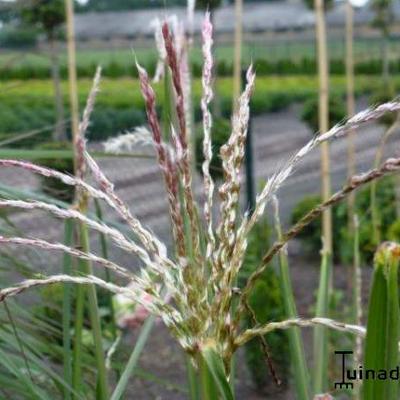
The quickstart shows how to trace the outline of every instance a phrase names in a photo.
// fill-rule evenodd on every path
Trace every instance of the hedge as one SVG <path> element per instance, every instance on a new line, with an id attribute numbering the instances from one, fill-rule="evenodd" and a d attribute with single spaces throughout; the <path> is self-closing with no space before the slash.
<path id="1" fill-rule="evenodd" d="M 275 74 L 282 75 L 316 75 L 316 62 L 314 58 L 303 58 L 298 60 L 286 59 L 275 61 L 269 61 L 265 59 L 256 59 L 254 63 L 257 73 L 260 76 Z M 6 67 L 0 68 L 0 80 L 4 80 L 17 79 L 21 80 L 40 79 L 46 79 L 50 78 L 50 70 L 49 66 L 42 63 L 31 62 L 27 62 L 22 64 L 11 67 L 5 62 Z M 103 68 L 103 75 L 110 78 L 133 77 L 137 77 L 137 72 L 132 58 L 132 62 L 112 59 L 101 63 Z M 360 74 L 369 75 L 380 74 L 382 70 L 382 61 L 378 59 L 355 63 L 355 73 Z M 94 61 L 77 64 L 77 72 L 79 77 L 83 78 L 93 76 L 97 63 Z M 223 77 L 232 76 L 233 72 L 233 68 L 232 63 L 222 60 L 216 63 L 216 74 Z M 343 59 L 334 59 L 330 61 L 330 71 L 334 74 L 345 74 L 345 65 Z M 197 61 L 192 63 L 192 72 L 194 77 L 201 77 L 202 64 Z M 391 61 L 390 69 L 393 74 L 400 72 L 400 60 Z M 148 60 L 142 62 L 146 68 L 151 72 L 155 70 L 156 60 Z M 60 68 L 60 75 L 65 79 L 68 74 L 67 67 L 63 62 Z"/>
<path id="2" fill-rule="evenodd" d="M 12 81 L 0 83 L 0 141 L 18 133 L 22 133 L 54 124 L 54 111 L 53 86 L 51 80 L 33 80 L 29 81 Z M 102 140 L 109 136 L 131 129 L 146 122 L 144 105 L 137 80 L 129 78 L 117 79 L 110 79 L 104 78 L 101 84 L 101 90 L 98 96 L 89 131 L 89 138 L 93 140 Z M 295 102 L 304 101 L 317 92 L 317 81 L 315 77 L 304 75 L 297 76 L 279 76 L 259 77 L 252 100 L 252 115 L 280 110 Z M 232 80 L 228 78 L 220 78 L 216 87 L 217 99 L 220 103 L 222 117 L 230 117 L 232 102 L 231 98 L 232 88 Z M 356 82 L 356 91 L 358 95 L 376 91 L 380 84 L 380 79 L 373 80 L 368 76 L 358 76 Z M 79 100 L 82 111 L 91 85 L 91 79 L 81 79 L 79 83 Z M 332 93 L 343 96 L 345 92 L 345 78 L 341 76 L 332 76 L 331 81 Z M 202 116 L 199 107 L 199 101 L 201 94 L 201 81 L 195 78 L 193 87 L 194 93 L 195 114 L 197 121 Z M 49 139 L 51 132 L 46 132 L 38 136 L 22 142 L 18 146 L 24 146 Z M 158 83 L 155 87 L 159 100 L 158 107 L 160 111 L 163 97 L 163 85 Z M 63 81 L 62 85 L 65 107 L 68 108 L 68 91 L 67 82 Z M 400 86 L 400 79 L 394 79 L 398 86 Z"/>

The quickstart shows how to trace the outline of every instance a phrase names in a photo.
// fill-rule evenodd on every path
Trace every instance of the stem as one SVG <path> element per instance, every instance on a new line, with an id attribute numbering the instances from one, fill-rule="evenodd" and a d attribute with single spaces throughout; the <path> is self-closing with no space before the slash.
<path id="1" fill-rule="evenodd" d="M 163 128 L 163 137 L 165 141 L 169 141 L 169 133 L 171 128 L 171 124 L 174 124 L 172 109 L 173 111 L 172 102 L 172 93 L 170 72 L 168 67 L 166 63 L 164 66 L 164 77 L 163 81 L 164 87 L 164 97 L 162 114 Z"/>
<path id="2" fill-rule="evenodd" d="M 97 374 L 98 388 L 98 398 L 104 400 L 108 400 L 108 387 L 104 353 L 103 348 L 101 327 L 96 290 L 94 285 L 78 285 L 76 312 L 74 361 L 73 382 L 73 388 L 77 389 L 81 387 L 81 372 L 82 338 L 82 334 L 84 314 L 84 304 L 85 294 L 87 294 L 88 300 L 88 307 L 93 335 Z M 83 251 L 88 253 L 89 249 L 89 239 L 87 225 L 80 224 L 80 244 Z M 79 272 L 83 275 L 92 275 L 92 270 L 91 263 L 82 259 L 79 263 Z"/>
<path id="3" fill-rule="evenodd" d="M 362 311 L 362 300 L 361 295 L 362 283 L 361 278 L 360 259 L 359 236 L 359 225 L 357 216 L 354 216 L 354 249 L 353 272 L 353 278 L 352 280 L 354 284 L 353 289 L 353 315 L 352 322 L 357 325 L 361 325 Z M 362 353 L 362 345 L 361 338 L 357 337 L 355 339 L 355 345 L 354 368 L 356 368 L 360 365 L 361 361 Z M 360 399 L 360 382 L 356 380 L 355 385 L 353 392 L 353 399 L 356 400 Z"/>
<path id="4" fill-rule="evenodd" d="M 199 366 L 199 370 L 201 386 L 201 400 L 213 400 L 218 399 L 218 391 L 214 381 L 213 377 L 210 372 L 205 361 L 202 357 L 198 357 Z"/>
<path id="5" fill-rule="evenodd" d="M 320 326 L 314 328 L 314 378 L 314 393 L 317 394 L 326 392 L 328 365 L 328 335 L 327 328 Z M 317 300 L 316 317 L 327 317 L 329 309 L 330 287 L 332 263 L 330 254 L 323 253 L 322 258 L 320 278 Z"/>
<path id="6" fill-rule="evenodd" d="M 111 322 L 110 323 L 112 336 L 114 342 L 117 338 L 117 326 L 114 306 L 112 301 L 113 297 L 111 292 L 107 292 L 107 305 L 109 309 L 110 318 Z M 100 238 L 101 254 L 104 259 L 108 259 L 108 253 L 107 242 L 104 234 L 100 234 Z M 103 221 L 103 217 L 101 207 L 97 199 L 94 200 L 96 214 L 97 218 L 101 221 Z M 113 282 L 110 269 L 104 268 L 105 277 L 107 282 Z"/>
<path id="7" fill-rule="evenodd" d="M 329 130 L 329 87 L 328 82 L 329 74 L 328 70 L 325 21 L 323 0 L 315 0 L 316 24 L 316 29 L 318 52 L 318 65 L 319 87 L 319 132 L 324 133 Z M 330 197 L 330 170 L 329 145 L 326 141 L 321 144 L 321 174 L 322 196 L 324 202 Z M 330 255 L 332 252 L 332 217 L 330 208 L 323 211 L 322 221 L 323 239 L 324 251 Z"/>
<path id="8" fill-rule="evenodd" d="M 87 289 L 89 312 L 93 334 L 96 363 L 98 386 L 98 394 L 100 399 L 104 400 L 108 400 L 108 391 L 107 374 L 106 370 L 102 339 L 102 334 L 100 318 L 98 306 L 96 289 L 94 285 L 88 285 Z M 89 240 L 88 229 L 86 225 L 81 225 L 80 229 L 81 237 L 81 244 L 83 251 L 88 252 L 89 250 Z M 84 262 L 85 271 L 85 275 L 92 275 L 92 268 L 90 262 Z"/>
<path id="9" fill-rule="evenodd" d="M 355 113 L 354 84 L 354 73 L 353 34 L 353 16 L 354 12 L 350 0 L 347 0 L 346 9 L 346 69 L 347 103 L 347 116 L 352 117 Z M 355 146 L 354 142 L 355 136 L 355 130 L 351 130 L 348 135 L 348 146 L 347 157 L 348 171 L 347 176 L 349 178 L 355 174 Z M 350 230 L 353 231 L 353 219 L 355 204 L 355 193 L 351 193 L 348 198 L 348 221 Z"/>
<path id="10" fill-rule="evenodd" d="M 301 333 L 299 328 L 292 328 L 287 332 L 290 346 L 291 363 L 293 368 L 293 374 L 295 382 L 296 392 L 296 398 L 299 400 L 306 400 L 311 399 L 309 387 L 309 373 L 306 361 Z M 281 251 L 279 255 L 279 273 L 286 317 L 289 319 L 297 318 L 298 316 L 289 270 L 289 265 L 287 256 L 285 251 Z M 275 202 L 275 224 L 278 240 L 282 240 L 282 233 L 279 216 L 278 204 Z"/>
<path id="11" fill-rule="evenodd" d="M 71 336 L 70 332 L 71 326 L 71 306 L 72 302 L 71 289 L 71 284 L 64 283 L 63 288 L 63 316 L 62 320 L 63 332 L 63 351 L 64 363 L 63 367 L 64 377 L 66 384 L 72 387 L 72 367 L 71 362 L 72 358 L 71 345 Z M 71 246 L 73 241 L 73 232 L 74 226 L 72 220 L 66 220 L 64 227 L 64 244 L 67 246 Z M 70 275 L 72 270 L 72 257 L 64 253 L 63 262 L 63 273 L 66 275 Z M 71 393 L 69 387 L 64 387 L 64 400 L 71 400 Z"/>
<path id="12" fill-rule="evenodd" d="M 200 400 L 200 386 L 198 377 L 195 369 L 189 356 L 186 356 L 186 364 L 188 381 L 190 400 Z"/>
<path id="13" fill-rule="evenodd" d="M 73 357 L 72 386 L 75 392 L 80 392 L 82 385 L 82 336 L 84 313 L 85 285 L 78 285 L 76 291 L 76 295 L 74 325 L 74 342 Z M 82 272 L 84 260 L 78 260 L 78 272 Z M 74 399 L 76 398 L 74 395 Z"/>
<path id="14" fill-rule="evenodd" d="M 111 396 L 110 400 L 117 400 L 121 399 L 125 391 L 131 377 L 137 365 L 140 356 L 153 326 L 155 322 L 156 318 L 155 316 L 149 316 L 145 322 L 142 328 L 139 336 L 136 342 L 134 350 L 132 352 L 120 379 L 119 380 L 115 389 Z"/>

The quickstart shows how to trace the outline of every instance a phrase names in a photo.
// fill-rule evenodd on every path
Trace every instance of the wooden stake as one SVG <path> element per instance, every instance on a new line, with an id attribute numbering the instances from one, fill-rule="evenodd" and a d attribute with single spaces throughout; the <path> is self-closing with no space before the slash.
<path id="1" fill-rule="evenodd" d="M 69 91 L 71 116 L 71 122 L 73 143 L 75 143 L 78 137 L 79 131 L 79 111 L 78 92 L 77 85 L 76 62 L 76 49 L 75 44 L 74 21 L 74 11 L 73 0 L 65 0 L 66 14 L 66 26 L 67 40 L 68 62 Z M 76 169 L 77 162 L 75 158 L 74 163 Z"/>
<path id="2" fill-rule="evenodd" d="M 315 4 L 316 27 L 318 58 L 319 92 L 319 129 L 320 133 L 328 132 L 329 127 L 329 84 L 328 80 L 329 74 L 328 67 L 325 20 L 324 15 L 324 0 L 314 0 Z M 327 142 L 321 143 L 321 174 L 322 196 L 324 202 L 330 197 L 331 188 L 330 175 L 330 163 L 329 146 Z M 323 252 L 330 256 L 332 253 L 332 218 L 331 209 L 326 209 L 323 214 L 322 220 Z"/>
<path id="3" fill-rule="evenodd" d="M 234 49 L 234 59 L 233 92 L 233 109 L 235 109 L 237 100 L 239 98 L 241 89 L 241 68 L 242 46 L 242 29 L 243 7 L 243 0 L 235 0 L 235 26 Z"/>
<path id="4" fill-rule="evenodd" d="M 354 12 L 350 0 L 347 0 L 346 9 L 346 74 L 347 96 L 347 116 L 350 117 L 355 114 L 354 83 L 354 64 L 353 41 L 353 16 Z M 348 150 L 347 154 L 348 162 L 348 169 L 347 174 L 348 178 L 352 177 L 356 173 L 355 158 L 355 132 L 353 129 L 348 135 Z M 348 217 L 349 227 L 353 232 L 354 226 L 354 217 L 353 219 L 355 208 L 355 194 L 353 191 L 348 198 Z"/>
<path id="5" fill-rule="evenodd" d="M 324 0 L 314 0 L 314 4 L 316 23 L 316 31 L 318 66 L 319 88 L 319 112 L 318 116 L 320 133 L 324 133 L 328 131 L 329 127 L 329 103 L 328 64 L 325 21 L 324 14 Z M 322 218 L 322 235 L 323 243 L 320 276 L 320 280 L 317 297 L 316 308 L 316 315 L 319 317 L 327 317 L 329 313 L 329 303 L 333 285 L 332 280 L 332 219 L 331 208 L 327 208 L 323 213 Z M 313 382 L 315 394 L 324 393 L 328 386 L 329 357 L 328 352 L 329 344 L 329 337 L 326 329 L 315 328 L 314 333 L 314 375 Z M 323 202 L 330 197 L 331 186 L 330 177 L 330 158 L 328 141 L 321 144 L 321 185 Z"/>

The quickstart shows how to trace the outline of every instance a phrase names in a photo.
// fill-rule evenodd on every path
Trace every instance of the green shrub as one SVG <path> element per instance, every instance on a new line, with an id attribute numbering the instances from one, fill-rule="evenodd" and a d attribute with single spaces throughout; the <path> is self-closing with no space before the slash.
<path id="1" fill-rule="evenodd" d="M 303 107 L 301 118 L 312 129 L 313 133 L 319 131 L 318 115 L 319 105 L 319 101 L 318 96 L 313 96 L 308 100 L 306 101 Z M 344 119 L 346 115 L 346 112 L 343 100 L 337 96 L 330 96 L 329 103 L 329 123 L 331 127 Z"/>
<path id="2" fill-rule="evenodd" d="M 257 282 L 249 298 L 249 302 L 256 315 L 258 321 L 262 324 L 271 321 L 279 321 L 285 319 L 285 314 L 281 290 L 279 280 L 273 267 L 269 267 Z M 247 252 L 238 281 L 240 288 L 244 285 L 247 278 L 254 270 L 258 265 L 260 259 L 268 247 L 270 232 L 266 223 L 260 223 L 254 229 L 249 239 Z M 289 350 L 287 337 L 284 331 L 276 331 L 267 334 L 266 338 L 273 363 L 279 377 L 283 382 L 287 381 L 289 370 Z M 245 358 L 253 380 L 258 388 L 262 388 L 267 382 L 269 374 L 266 360 L 260 345 L 259 340 L 255 339 L 246 344 L 245 349 Z M 247 326 L 252 326 L 253 323 L 250 317 L 245 322 Z"/>
<path id="3" fill-rule="evenodd" d="M 53 125 L 55 122 L 54 107 L 52 102 L 45 99 L 40 103 L 35 100 L 23 99 L 24 103 L 19 104 L 12 101 L 8 104 L 3 104 L 0 108 L 0 141 L 12 138 L 17 134 L 25 133 L 37 129 Z M 144 124 L 146 120 L 144 112 L 138 109 L 130 107 L 115 107 L 99 105 L 93 113 L 91 119 L 88 135 L 89 140 L 96 141 L 102 141 L 109 137 L 131 129 L 136 126 Z M 30 148 L 51 140 L 52 132 L 51 130 L 44 130 L 38 134 L 18 141 L 10 144 L 10 147 L 17 148 Z"/>
<path id="4" fill-rule="evenodd" d="M 321 221 L 319 217 L 312 222 L 301 231 L 298 237 L 302 239 L 305 247 L 305 252 L 312 254 L 317 254 L 321 248 Z M 297 222 L 305 215 L 319 204 L 321 203 L 321 196 L 317 195 L 312 196 L 306 196 L 296 204 L 292 211 L 291 218 L 291 223 L 294 224 Z"/>
<path id="5" fill-rule="evenodd" d="M 373 239 L 370 206 L 370 186 L 356 193 L 356 212 L 361 220 L 359 233 L 360 251 L 364 262 L 370 263 L 376 250 L 376 246 Z M 382 240 L 387 240 L 389 227 L 396 220 L 395 197 L 394 183 L 390 177 L 377 181 L 377 207 L 379 214 L 381 225 L 381 234 Z M 346 225 L 347 217 L 347 203 L 343 201 L 336 209 L 336 224 L 341 227 L 339 234 L 340 240 L 340 257 L 343 262 L 351 262 L 353 254 L 352 242 L 353 242 Z"/>
<path id="6" fill-rule="evenodd" d="M 0 46 L 2 49 L 7 48 L 17 48 L 21 49 L 35 46 L 38 33 L 38 29 L 28 26 L 6 26 L 0 30 Z"/>
<path id="7" fill-rule="evenodd" d="M 26 106 L 22 104 L 3 104 L 0 108 L 0 140 L 13 139 L 19 134 L 29 132 L 38 129 L 43 128 L 43 126 L 52 125 L 54 117 L 52 107 L 43 107 L 39 105 L 33 104 L 30 106 Z M 48 141 L 51 137 L 51 130 L 45 130 L 37 134 L 14 142 L 8 146 L 16 148 L 21 148 L 32 147 L 44 141 Z"/>
<path id="8" fill-rule="evenodd" d="M 258 76 L 283 75 L 315 75 L 316 71 L 316 60 L 312 57 L 304 57 L 300 59 L 285 58 L 274 61 L 270 61 L 264 58 L 254 59 L 254 65 Z M 78 60 L 77 67 L 77 73 L 80 78 L 89 78 L 93 77 L 97 64 L 101 63 L 103 67 L 103 76 L 111 78 L 133 77 L 137 77 L 137 71 L 130 62 L 123 59 L 114 58 L 102 60 L 100 55 L 98 61 L 87 62 Z M 6 62 L 4 67 L 0 69 L 0 81 L 4 81 L 14 79 L 26 80 L 35 79 L 51 79 L 51 73 L 50 66 L 29 61 L 15 65 L 8 65 Z M 355 62 L 355 73 L 358 75 L 381 75 L 381 59 L 375 59 L 371 60 Z M 233 67 L 232 62 L 225 60 L 218 60 L 215 69 L 217 76 L 224 77 L 231 77 L 233 72 Z M 343 59 L 331 59 L 329 68 L 332 74 L 344 74 L 345 70 L 345 65 Z M 191 64 L 193 77 L 197 78 L 201 77 L 202 71 L 202 60 L 193 60 L 192 65 Z M 150 74 L 153 74 L 156 66 L 156 58 L 154 57 L 143 63 Z M 394 74 L 400 72 L 400 61 L 395 60 L 390 63 L 390 71 Z M 60 67 L 60 74 L 63 79 L 67 79 L 68 75 L 67 65 L 63 63 Z M 20 43 L 15 46 L 23 46 L 24 38 Z M 0 35 L 0 46 L 2 39 Z M 29 35 L 28 31 L 25 35 Z"/>
<path id="9" fill-rule="evenodd" d="M 217 76 L 222 76 L 220 77 L 228 76 L 232 76 L 233 72 L 233 68 L 232 63 L 229 63 L 223 60 L 216 62 L 216 72 Z M 196 76 L 201 77 L 201 71 L 200 69 L 200 74 Z"/>
<path id="10" fill-rule="evenodd" d="M 40 177 L 41 187 L 43 192 L 57 199 L 67 202 L 72 202 L 74 195 L 74 190 L 72 186 L 65 184 L 54 178 Z M 38 164 L 51 168 L 64 173 L 73 174 L 74 170 L 73 159 L 52 158 L 50 159 L 42 159 L 38 160 Z M 38 148 L 42 150 L 72 150 L 72 145 L 68 142 L 49 142 L 40 145 Z"/>
<path id="11" fill-rule="evenodd" d="M 222 178 L 223 174 L 222 169 L 222 161 L 220 157 L 220 150 L 221 146 L 225 144 L 229 138 L 231 131 L 231 125 L 228 119 L 221 118 L 215 118 L 213 121 L 212 131 L 211 135 L 213 143 L 213 157 L 210 164 L 210 173 L 213 179 L 218 179 Z M 201 127 L 196 130 L 196 158 L 197 164 L 196 166 L 199 172 L 202 173 L 202 164 L 204 160 L 203 149 L 203 137 L 204 135 L 202 127 Z"/>

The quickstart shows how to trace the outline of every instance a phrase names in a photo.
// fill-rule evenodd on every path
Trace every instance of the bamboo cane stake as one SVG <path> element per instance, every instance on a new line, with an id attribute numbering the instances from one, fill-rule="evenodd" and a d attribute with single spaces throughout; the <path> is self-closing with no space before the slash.
<path id="1" fill-rule="evenodd" d="M 329 130 L 329 98 L 328 67 L 326 37 L 326 30 L 324 12 L 324 0 L 314 0 L 314 4 L 316 21 L 316 31 L 318 66 L 319 90 L 319 105 L 318 110 L 319 130 L 322 135 Z M 332 219 L 331 208 L 324 210 L 322 217 L 322 234 L 323 244 L 319 287 L 317 296 L 316 311 L 316 317 L 326 317 L 329 311 L 329 300 L 332 289 L 332 270 L 331 266 L 332 246 Z M 313 345 L 314 347 L 314 394 L 323 393 L 327 387 L 328 373 L 328 335 L 325 329 L 321 327 L 316 327 L 314 331 Z M 321 144 L 321 189 L 323 201 L 327 201 L 330 196 L 331 185 L 330 178 L 330 165 L 329 146 L 327 142 Z"/>
<path id="2" fill-rule="evenodd" d="M 319 129 L 320 133 L 324 133 L 328 131 L 329 127 L 329 114 L 328 105 L 329 93 L 327 51 L 326 40 L 326 28 L 325 24 L 323 0 L 315 0 L 316 26 L 318 58 L 319 92 Z M 329 146 L 327 142 L 321 143 L 321 170 L 322 198 L 325 202 L 330 196 L 331 187 L 330 176 L 330 165 Z M 332 221 L 331 210 L 326 210 L 323 214 L 323 251 L 331 256 L 332 250 Z"/>
<path id="3" fill-rule="evenodd" d="M 352 6 L 350 0 L 347 0 L 346 5 L 346 75 L 347 97 L 347 113 L 348 117 L 354 116 L 355 111 L 354 84 L 354 65 L 353 42 L 353 19 L 354 11 Z M 347 160 L 348 164 L 348 179 L 356 173 L 355 158 L 355 132 L 353 129 L 348 136 Z M 353 220 L 355 204 L 355 193 L 352 193 L 348 198 L 348 220 L 350 229 L 352 232 L 354 227 Z"/>
<path id="4" fill-rule="evenodd" d="M 70 100 L 71 122 L 73 142 L 75 143 L 77 139 L 79 131 L 79 113 L 78 92 L 77 85 L 76 62 L 75 34 L 74 31 L 74 12 L 72 0 L 65 0 L 66 14 L 66 22 L 67 44 L 68 60 L 69 94 Z M 77 162 L 75 157 L 74 164 L 76 169 Z"/>
<path id="5" fill-rule="evenodd" d="M 235 109 L 237 100 L 239 97 L 241 89 L 241 68 L 242 46 L 242 42 L 243 30 L 242 26 L 243 12 L 243 0 L 235 0 L 235 24 L 234 47 L 234 63 L 233 86 L 233 109 Z"/>

